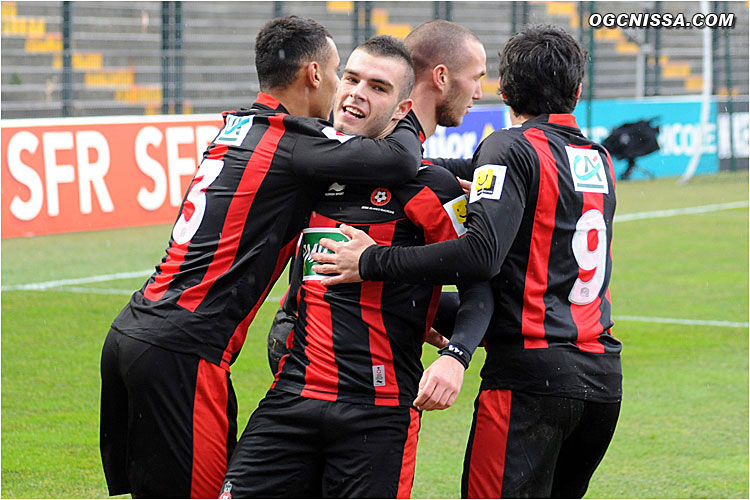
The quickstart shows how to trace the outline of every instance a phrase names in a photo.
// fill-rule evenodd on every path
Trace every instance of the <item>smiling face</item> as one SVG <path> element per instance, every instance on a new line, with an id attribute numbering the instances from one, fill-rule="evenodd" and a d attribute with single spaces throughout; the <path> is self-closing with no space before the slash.
<path id="1" fill-rule="evenodd" d="M 486 54 L 483 46 L 479 41 L 468 39 L 464 42 L 466 57 L 461 66 L 449 73 L 447 88 L 442 100 L 437 106 L 437 121 L 440 126 L 453 127 L 460 125 L 464 117 L 472 106 L 474 100 L 481 99 L 482 93 L 480 80 L 486 73 Z"/>
<path id="2" fill-rule="evenodd" d="M 407 67 L 405 63 L 395 58 L 373 55 L 361 49 L 356 49 L 349 57 L 340 82 L 334 107 L 334 127 L 343 133 L 361 135 L 369 137 L 383 137 L 391 130 L 397 120 L 403 118 L 410 106 L 402 106 L 407 100 L 400 98 L 406 82 Z"/>

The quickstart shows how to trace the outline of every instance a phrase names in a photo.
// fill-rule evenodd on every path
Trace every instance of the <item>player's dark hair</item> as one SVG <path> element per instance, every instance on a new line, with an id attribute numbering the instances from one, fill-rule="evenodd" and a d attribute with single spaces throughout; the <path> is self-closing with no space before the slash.
<path id="1" fill-rule="evenodd" d="M 465 60 L 465 54 L 464 45 L 466 40 L 473 40 L 481 43 L 477 36 L 469 30 L 457 24 L 443 20 L 434 20 L 422 24 L 411 31 L 404 41 L 413 61 L 416 74 L 419 75 L 425 71 L 430 71 L 439 64 L 443 64 L 451 71 L 461 71 Z"/>
<path id="2" fill-rule="evenodd" d="M 276 88 L 281 89 L 285 88 L 293 82 L 301 66 L 311 61 L 326 62 L 329 56 L 327 39 L 332 37 L 326 28 L 314 20 L 292 15 L 281 18 L 274 19 L 265 24 L 256 37 L 255 46 L 255 63 L 261 90 L 265 91 Z"/>
<path id="3" fill-rule="evenodd" d="M 370 38 L 356 48 L 363 50 L 369 54 L 375 56 L 379 56 L 392 58 L 400 60 L 406 65 L 407 70 L 403 87 L 400 92 L 399 98 L 404 99 L 408 97 L 413 89 L 415 77 L 413 62 L 408 50 L 403 42 L 389 35 L 381 35 Z"/>
<path id="4" fill-rule="evenodd" d="M 506 104 L 517 114 L 534 115 L 554 113 L 569 113 L 573 111 L 577 102 L 576 92 L 583 79 L 587 53 L 575 39 L 561 28 L 550 25 L 530 25 L 510 38 L 500 53 L 499 73 L 501 78 L 500 91 Z"/>

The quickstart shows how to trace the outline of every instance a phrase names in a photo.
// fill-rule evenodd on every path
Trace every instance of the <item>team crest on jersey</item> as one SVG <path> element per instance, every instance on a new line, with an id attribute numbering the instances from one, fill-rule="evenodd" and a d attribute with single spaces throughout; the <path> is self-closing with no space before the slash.
<path id="1" fill-rule="evenodd" d="M 575 190 L 581 192 L 588 192 L 608 194 L 608 186 L 604 163 L 600 155 L 596 150 L 576 148 L 566 146 L 566 151 L 568 156 L 571 174 L 574 184 Z"/>
<path id="2" fill-rule="evenodd" d="M 334 129 L 333 127 L 327 126 L 322 129 L 323 134 L 330 139 L 337 140 L 342 143 L 346 142 L 355 136 L 344 134 Z"/>
<path id="3" fill-rule="evenodd" d="M 377 188 L 371 193 L 370 201 L 373 205 L 378 206 L 383 206 L 389 203 L 391 199 L 391 195 L 390 191 L 386 188 Z"/>
<path id="4" fill-rule="evenodd" d="M 215 141 L 216 144 L 233 145 L 238 145 L 243 142 L 253 123 L 253 116 L 239 116 L 228 114 L 225 118 L 225 124 Z"/>
<path id="5" fill-rule="evenodd" d="M 232 483 L 229 481 L 227 481 L 224 486 L 222 492 L 219 497 L 219 499 L 232 499 L 231 491 L 232 489 Z"/>
<path id="6" fill-rule="evenodd" d="M 385 369 L 384 365 L 376 365 L 372 367 L 373 377 L 373 385 L 377 387 L 386 385 L 385 376 Z"/>
<path id="7" fill-rule="evenodd" d="M 452 222 L 455 230 L 458 236 L 461 236 L 467 231 L 464 225 L 466 221 L 467 211 L 467 200 L 465 195 L 462 195 L 442 205 Z"/>
<path id="8" fill-rule="evenodd" d="M 475 169 L 470 192 L 469 202 L 472 203 L 484 198 L 489 199 L 499 200 L 501 196 L 507 169 L 505 165 L 487 164 Z"/>

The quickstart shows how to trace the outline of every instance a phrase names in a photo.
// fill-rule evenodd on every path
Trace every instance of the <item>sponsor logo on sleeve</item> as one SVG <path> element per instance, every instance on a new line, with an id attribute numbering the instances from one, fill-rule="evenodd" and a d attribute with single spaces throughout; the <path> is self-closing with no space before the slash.
<path id="1" fill-rule="evenodd" d="M 507 169 L 505 165 L 487 164 L 475 169 L 470 192 L 469 204 L 475 202 L 482 198 L 489 199 L 499 200 L 501 196 Z"/>
<path id="2" fill-rule="evenodd" d="M 216 144 L 233 145 L 241 145 L 253 124 L 253 116 L 238 116 L 230 114 L 226 116 L 224 128 L 220 132 L 215 141 Z"/>
<path id="3" fill-rule="evenodd" d="M 566 150 L 568 157 L 571 174 L 573 181 L 575 190 L 581 192 L 588 192 L 608 194 L 608 186 L 604 163 L 596 150 L 576 148 L 566 146 Z"/>
<path id="4" fill-rule="evenodd" d="M 322 133 L 328 138 L 333 140 L 337 140 L 342 143 L 346 142 L 355 136 L 344 134 L 334 129 L 333 127 L 327 126 L 322 129 Z"/>
<path id="5" fill-rule="evenodd" d="M 465 195 L 462 195 L 444 204 L 443 207 L 445 211 L 451 220 L 455 231 L 458 236 L 461 236 L 467 231 L 464 225 L 466 221 L 467 211 L 467 200 Z"/>

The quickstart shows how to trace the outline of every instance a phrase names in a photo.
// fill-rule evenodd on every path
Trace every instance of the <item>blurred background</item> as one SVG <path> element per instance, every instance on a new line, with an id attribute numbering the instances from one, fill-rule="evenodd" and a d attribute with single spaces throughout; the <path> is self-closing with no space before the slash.
<path id="1" fill-rule="evenodd" d="M 251 103 L 258 90 L 253 51 L 255 35 L 268 19 L 289 14 L 312 17 L 330 29 L 344 62 L 355 45 L 373 35 L 388 34 L 401 38 L 420 23 L 440 17 L 460 24 L 474 31 L 487 48 L 489 73 L 484 83 L 484 103 L 497 103 L 497 54 L 513 33 L 528 23 L 552 23 L 567 29 L 592 53 L 588 70 L 596 79 L 583 95 L 586 99 L 639 98 L 650 96 L 682 96 L 700 94 L 703 82 L 701 30 L 673 28 L 591 29 L 586 21 L 591 13 L 683 13 L 688 18 L 700 10 L 699 2 L 609 2 L 359 1 L 255 1 L 251 2 L 193 1 L 76 2 L 64 1 L 2 1 L 2 118 L 15 118 L 183 113 L 212 113 Z M 734 28 L 712 30 L 713 44 L 712 95 L 741 97 L 748 96 L 748 2 L 708 1 L 712 12 L 732 12 L 736 18 Z"/>

